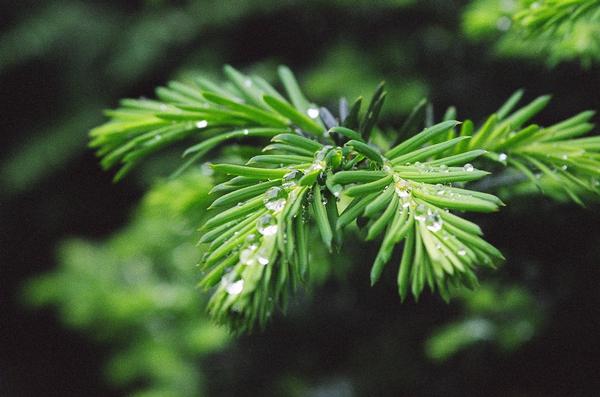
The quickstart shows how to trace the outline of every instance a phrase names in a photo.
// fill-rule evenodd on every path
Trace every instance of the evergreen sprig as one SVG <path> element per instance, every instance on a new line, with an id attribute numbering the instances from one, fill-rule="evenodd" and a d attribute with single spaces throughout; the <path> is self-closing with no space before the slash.
<path id="1" fill-rule="evenodd" d="M 225 141 L 245 137 L 264 137 L 269 138 L 284 132 L 293 132 L 293 127 L 297 126 L 309 133 L 319 133 L 324 128 L 318 117 L 318 109 L 304 98 L 290 72 L 286 67 L 280 67 L 279 73 L 292 103 L 287 102 L 271 85 L 258 76 L 246 76 L 227 65 L 224 70 L 228 80 L 223 84 L 216 84 L 209 80 L 200 78 L 190 82 L 172 82 L 167 86 L 156 89 L 157 100 L 145 99 L 123 99 L 118 109 L 105 111 L 110 121 L 92 130 L 90 146 L 97 149 L 98 155 L 103 156 L 101 164 L 106 169 L 122 165 L 114 179 L 119 180 L 144 158 L 157 151 L 184 140 L 195 140 L 200 142 L 188 148 L 183 154 L 190 157 L 179 172 Z"/>
<path id="2" fill-rule="evenodd" d="M 514 15 L 514 19 L 523 27 L 528 34 L 532 35 L 553 34 L 557 32 L 561 26 L 569 24 L 572 28 L 575 22 L 581 19 L 588 19 L 592 22 L 600 22 L 600 0 L 544 0 L 540 1 L 530 0 L 523 0 L 523 9 L 518 12 Z"/>
<path id="3" fill-rule="evenodd" d="M 466 120 L 457 136 L 472 135 L 472 139 L 453 149 L 456 154 L 461 154 L 466 150 L 483 149 L 487 151 L 486 157 L 510 167 L 522 173 L 543 190 L 542 177 L 552 181 L 554 185 L 561 189 L 576 203 L 584 205 L 581 195 L 600 195 L 600 136 L 585 136 L 595 127 L 590 121 L 596 112 L 590 110 L 582 112 L 565 120 L 546 127 L 526 123 L 548 105 L 551 96 L 541 96 L 517 110 L 513 110 L 522 97 L 524 91 L 520 90 L 512 95 L 498 111 L 493 114 L 475 131 L 471 120 Z M 455 135 L 449 134 L 450 139 Z"/>
<path id="4" fill-rule="evenodd" d="M 497 39 L 495 50 L 503 55 L 545 59 L 549 64 L 554 65 L 562 61 L 578 59 L 587 67 L 600 59 L 600 0 L 474 0 L 467 5 L 463 20 L 463 26 L 466 34 L 477 40 L 484 39 Z"/>
<path id="5" fill-rule="evenodd" d="M 367 240 L 384 237 L 371 269 L 371 284 L 377 283 L 397 244 L 404 244 L 396 278 L 401 300 L 411 292 L 417 299 L 426 285 L 448 300 L 453 288 L 475 287 L 477 267 L 492 267 L 504 259 L 500 252 L 482 238 L 481 228 L 453 212 L 495 212 L 503 203 L 494 195 L 469 189 L 464 186 L 489 174 L 469 164 L 482 156 L 510 165 L 529 175 L 533 167 L 574 184 L 597 174 L 597 141 L 593 138 L 572 139 L 591 130 L 589 111 L 547 128 L 523 125 L 549 101 L 545 96 L 517 111 L 510 113 L 523 93 L 518 92 L 476 132 L 468 119 L 462 124 L 452 119 L 454 111 L 447 112 L 443 122 L 429 126 L 419 133 L 387 147 L 373 143 L 386 141 L 375 124 L 387 94 L 381 84 L 362 113 L 362 97 L 349 106 L 343 99 L 336 113 L 307 101 L 290 70 L 281 66 L 279 73 L 286 97 L 259 77 L 245 75 L 230 67 L 224 68 L 228 81 L 220 85 L 201 79 L 189 84 L 173 83 L 156 91 L 160 100 L 123 100 L 121 108 L 107 113 L 113 119 L 92 131 L 92 146 L 97 147 L 105 168 L 123 164 L 116 178 L 121 177 L 144 157 L 170 144 L 187 139 L 197 140 L 183 152 L 192 157 L 187 166 L 227 140 L 255 137 L 268 141 L 261 154 L 248 159 L 246 164 L 213 164 L 215 172 L 231 176 L 212 190 L 221 195 L 211 204 L 218 212 L 203 225 L 201 243 L 207 246 L 201 265 L 206 274 L 199 285 L 215 289 L 208 308 L 214 318 L 238 333 L 266 323 L 275 307 L 285 307 L 290 293 L 307 280 L 311 269 L 309 237 L 317 232 L 329 250 L 341 248 L 344 229 L 355 225 Z M 403 135 L 413 134 L 425 107 L 422 102 L 400 130 Z M 573 170 L 548 168 L 568 164 Z"/>

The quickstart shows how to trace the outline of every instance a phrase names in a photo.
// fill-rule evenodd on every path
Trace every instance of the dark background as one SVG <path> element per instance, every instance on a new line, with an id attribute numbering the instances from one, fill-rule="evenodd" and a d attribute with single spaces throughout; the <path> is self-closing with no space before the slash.
<path id="1" fill-rule="evenodd" d="M 110 173 L 102 172 L 93 153 L 84 147 L 87 130 L 102 121 L 101 111 L 123 97 L 152 96 L 153 89 L 175 75 L 183 65 L 212 70 L 223 62 L 242 68 L 268 59 L 291 66 L 302 79 L 326 58 L 336 42 L 350 42 L 364 54 L 370 76 L 397 81 L 419 78 L 438 110 L 452 104 L 458 107 L 460 116 L 480 120 L 495 110 L 512 91 L 523 86 L 529 98 L 552 92 L 554 100 L 537 120 L 546 124 L 588 108 L 600 109 L 600 70 L 596 65 L 584 70 L 576 61 L 549 68 L 541 61 L 495 58 L 486 44 L 471 44 L 459 33 L 461 2 L 425 2 L 405 8 L 357 6 L 349 2 L 287 2 L 254 10 L 224 23 L 197 20 L 205 26 L 179 40 L 172 38 L 152 59 L 139 59 L 150 64 L 136 70 L 136 60 L 119 75 L 112 61 L 128 48 L 119 45 L 131 23 L 160 14 L 163 3 L 102 1 L 89 5 L 87 19 L 76 18 L 55 40 L 40 44 L 23 38 L 17 62 L 3 62 L 0 70 L 1 158 L 6 165 L 31 145 L 64 148 L 57 156 L 44 150 L 29 154 L 31 163 L 41 163 L 37 177 L 21 180 L 5 178 L 0 196 L 1 242 L 1 319 L 0 396 L 118 396 L 128 391 L 108 386 L 102 378 L 102 366 L 110 351 L 106 347 L 62 326 L 50 309 L 35 311 L 23 305 L 20 291 L 26 279 L 55 267 L 55 244 L 69 235 L 100 239 L 123 225 L 147 185 L 132 178 L 113 185 Z M 429 330 L 454 316 L 457 308 L 428 295 L 420 302 L 400 305 L 390 277 L 375 289 L 367 286 L 369 263 L 376 247 L 362 243 L 349 245 L 357 257 L 346 282 L 329 282 L 286 317 L 277 318 L 262 334 L 242 337 L 234 350 L 209 358 L 205 366 L 209 395 L 263 395 L 275 392 L 264 387 L 283 373 L 294 373 L 343 391 L 349 378 L 355 395 L 591 395 L 600 390 L 597 361 L 600 356 L 600 295 L 598 291 L 600 250 L 599 207 L 595 203 L 584 209 L 571 204 L 557 204 L 542 196 L 515 200 L 507 210 L 480 220 L 487 237 L 510 259 L 496 274 L 482 276 L 526 285 L 548 309 L 548 320 L 534 339 L 508 355 L 484 344 L 438 365 L 422 358 L 422 344 Z M 1 34 L 14 31 L 30 17 L 51 5 L 32 1 L 6 2 L 0 3 Z M 378 62 L 378 49 L 401 44 L 407 57 L 399 67 L 387 57 Z M 58 130 L 74 113 L 87 115 L 73 127 L 77 134 L 55 136 L 44 132 L 56 125 Z M 398 125 L 405 110 L 387 115 L 387 125 Z M 105 20 L 109 27 L 93 27 Z M 348 65 L 361 72 L 361 64 Z"/>

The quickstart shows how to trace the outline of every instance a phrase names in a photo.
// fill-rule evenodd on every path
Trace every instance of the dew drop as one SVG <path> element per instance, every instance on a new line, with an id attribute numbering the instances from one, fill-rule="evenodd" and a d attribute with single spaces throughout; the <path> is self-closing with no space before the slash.
<path id="1" fill-rule="evenodd" d="M 466 247 L 459 247 L 458 251 L 457 252 L 458 255 L 461 256 L 465 256 L 467 252 L 465 248 Z"/>
<path id="2" fill-rule="evenodd" d="M 316 119 L 319 115 L 319 110 L 316 108 L 310 108 L 306 110 L 308 115 L 311 119 Z"/>
<path id="3" fill-rule="evenodd" d="M 507 31 L 510 29 L 512 22 L 510 18 L 506 16 L 501 16 L 496 22 L 496 26 L 498 30 L 503 31 Z"/>
<path id="4" fill-rule="evenodd" d="M 331 193 L 337 198 L 339 198 L 343 189 L 343 186 L 339 184 L 335 184 L 337 185 L 333 185 L 330 189 Z"/>
<path id="5" fill-rule="evenodd" d="M 239 259 L 242 264 L 247 265 L 251 265 L 255 264 L 255 252 L 257 248 L 257 245 L 253 244 L 252 244 L 240 251 Z"/>
<path id="6" fill-rule="evenodd" d="M 500 153 L 498 156 L 499 161 L 504 162 L 506 161 L 508 157 L 506 153 Z"/>
<path id="7" fill-rule="evenodd" d="M 201 171 L 202 175 L 209 176 L 213 175 L 214 174 L 214 170 L 213 169 L 208 163 L 203 163 L 200 168 L 201 168 Z"/>
<path id="8" fill-rule="evenodd" d="M 420 221 L 424 221 L 426 217 L 427 211 L 427 207 L 423 204 L 419 204 L 415 209 L 415 217 L 414 215 L 415 220 Z"/>
<path id="9" fill-rule="evenodd" d="M 435 185 L 436 190 L 436 194 L 438 195 L 442 195 L 446 194 L 446 191 L 444 189 L 444 185 L 438 183 L 438 184 Z"/>
<path id="10" fill-rule="evenodd" d="M 263 201 L 267 209 L 277 212 L 283 209 L 286 203 L 286 194 L 285 190 L 279 187 L 272 187 L 265 192 Z"/>
<path id="11" fill-rule="evenodd" d="M 231 272 L 227 272 L 221 279 L 221 284 L 227 293 L 231 295 L 238 295 L 242 292 L 244 285 L 243 279 L 238 280 L 234 282 L 235 274 Z"/>
<path id="12" fill-rule="evenodd" d="M 259 264 L 264 266 L 268 264 L 269 262 L 269 253 L 268 253 L 266 248 L 264 247 L 260 249 L 259 250 L 256 257 L 256 258 Z"/>
<path id="13" fill-rule="evenodd" d="M 313 163 L 306 169 L 307 173 L 309 173 L 313 171 L 319 171 L 324 169 L 325 167 L 322 161 L 318 161 Z"/>
<path id="14" fill-rule="evenodd" d="M 463 168 L 464 170 L 464 171 L 468 172 L 472 172 L 474 169 L 473 165 L 469 163 L 465 164 Z"/>
<path id="15" fill-rule="evenodd" d="M 561 170 L 563 171 L 567 171 L 568 167 L 565 163 L 564 165 L 561 166 Z"/>
<path id="16" fill-rule="evenodd" d="M 333 147 L 330 145 L 326 145 L 318 151 L 315 155 L 315 160 L 320 161 L 318 162 L 324 161 L 326 156 L 328 153 Z"/>
<path id="17" fill-rule="evenodd" d="M 257 221 L 257 231 L 264 236 L 271 236 L 277 233 L 278 226 L 276 218 L 269 214 L 262 215 Z"/>
<path id="18" fill-rule="evenodd" d="M 244 129 L 243 132 L 243 134 L 247 136 L 249 134 L 249 130 L 248 129 Z"/>
<path id="19" fill-rule="evenodd" d="M 248 79 L 247 78 L 244 82 L 244 85 L 247 87 L 252 87 L 253 83 L 252 80 Z"/>
<path id="20" fill-rule="evenodd" d="M 408 198 L 410 195 L 410 187 L 408 183 L 406 181 L 402 180 L 398 180 L 395 184 L 394 186 L 396 194 L 401 198 Z"/>
<path id="21" fill-rule="evenodd" d="M 304 174 L 302 172 L 298 170 L 293 169 L 282 177 L 282 187 L 286 188 L 290 188 L 294 187 Z"/>
<path id="22" fill-rule="evenodd" d="M 427 229 L 433 232 L 437 232 L 441 230 L 442 228 L 443 222 L 437 211 L 433 211 L 435 212 L 429 212 L 426 217 L 425 222 Z"/>
<path id="23" fill-rule="evenodd" d="M 196 127 L 200 129 L 205 128 L 208 126 L 208 122 L 206 120 L 202 120 L 195 123 Z"/>
<path id="24" fill-rule="evenodd" d="M 242 292 L 244 285 L 244 281 L 245 280 L 241 279 L 239 280 L 234 282 L 227 285 L 225 288 L 228 294 L 233 295 L 238 295 Z"/>
<path id="25" fill-rule="evenodd" d="M 442 172 L 449 172 L 448 166 L 444 164 L 443 164 L 439 166 L 439 170 Z"/>

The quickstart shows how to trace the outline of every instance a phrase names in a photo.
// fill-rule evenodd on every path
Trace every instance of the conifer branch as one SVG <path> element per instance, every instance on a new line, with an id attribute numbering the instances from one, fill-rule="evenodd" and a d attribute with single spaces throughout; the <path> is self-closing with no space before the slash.
<path id="1" fill-rule="evenodd" d="M 206 274 L 199 285 L 214 289 L 208 308 L 214 318 L 238 333 L 265 325 L 275 308 L 286 306 L 290 293 L 308 280 L 311 264 L 308 237 L 318 233 L 328 250 L 340 249 L 344 230 L 355 224 L 368 241 L 382 235 L 382 242 L 371 269 L 371 284 L 378 281 L 398 244 L 404 245 L 397 274 L 398 293 L 403 300 L 411 293 L 417 299 L 426 286 L 448 300 L 453 289 L 477 286 L 476 270 L 480 267 L 493 267 L 504 259 L 500 252 L 482 238 L 481 228 L 453 212 L 494 212 L 504 204 L 494 195 L 465 188 L 465 184 L 490 174 L 469 164 L 483 156 L 507 165 L 529 175 L 538 170 L 563 181 L 563 188 L 579 202 L 574 186 L 597 191 L 590 178 L 597 177 L 600 145 L 595 138 L 579 138 L 591 129 L 592 112 L 585 112 L 547 128 L 524 124 L 547 104 L 549 97 L 541 97 L 517 111 L 512 111 L 523 93 L 517 92 L 477 130 L 471 121 L 455 122 L 455 110 L 449 110 L 441 123 L 430 125 L 419 133 L 384 149 L 374 144 L 372 137 L 383 137 L 375 125 L 386 96 L 383 84 L 378 87 L 363 113 L 361 97 L 350 108 L 342 100 L 339 115 L 308 102 L 288 68 L 279 69 L 286 96 L 258 77 L 245 75 L 230 67 L 224 69 L 229 81 L 220 85 L 201 79 L 188 86 L 177 82 L 156 91 L 160 100 L 123 100 L 121 108 L 107 113 L 113 119 L 92 131 L 92 146 L 97 148 L 105 168 L 122 164 L 118 179 L 148 154 L 180 141 L 196 141 L 183 152 L 192 159 L 188 165 L 229 139 L 261 138 L 266 144 L 262 154 L 252 157 L 244 164 L 214 164 L 212 169 L 231 178 L 212 189 L 220 195 L 210 207 L 218 212 L 203 225 L 201 243 L 207 247 L 201 265 Z M 402 128 L 405 134 L 415 130 L 426 106 L 421 102 Z"/>

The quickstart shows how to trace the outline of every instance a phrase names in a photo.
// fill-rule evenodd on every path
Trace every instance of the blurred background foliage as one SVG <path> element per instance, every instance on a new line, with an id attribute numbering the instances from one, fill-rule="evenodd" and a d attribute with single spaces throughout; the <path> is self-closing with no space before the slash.
<path id="1" fill-rule="evenodd" d="M 372 290 L 365 281 L 377 247 L 349 240 L 342 254 L 315 253 L 315 261 L 327 261 L 336 277 L 315 273 L 310 291 L 299 294 L 286 316 L 279 315 L 264 332 L 233 339 L 207 321 L 204 295 L 196 287 L 196 227 L 202 219 L 212 178 L 204 168 L 169 183 L 161 179 L 180 161 L 178 152 L 159 154 L 119 185 L 113 186 L 86 145 L 86 131 L 103 121 L 101 109 L 114 106 L 120 97 L 152 96 L 154 87 L 170 79 L 199 74 L 216 75 L 224 62 L 272 78 L 279 62 L 293 67 L 311 100 L 328 105 L 342 96 L 368 95 L 381 79 L 387 80 L 389 95 L 382 124 L 387 129 L 397 126 L 423 95 L 432 99 L 438 119 L 446 106 L 457 105 L 459 118 L 481 119 L 495 109 L 515 88 L 524 87 L 530 96 L 554 92 L 554 106 L 540 116 L 543 122 L 554 122 L 584 109 L 600 109 L 599 28 L 597 7 L 545 34 L 527 31 L 514 15 L 536 7 L 532 1 L 502 0 L 446 1 L 439 0 L 323 1 L 174 1 L 26 1 L 0 4 L 0 83 L 3 88 L 0 170 L 2 235 L 2 277 L 3 333 L 0 394 L 9 396 L 232 395 L 345 396 L 380 395 L 588 395 L 599 387 L 594 360 L 600 357 L 598 343 L 600 296 L 597 291 L 600 238 L 598 205 L 584 209 L 540 197 L 528 182 L 505 190 L 513 205 L 498 215 L 477 219 L 490 239 L 509 259 L 498 272 L 483 275 L 484 286 L 444 304 L 439 298 L 424 296 L 421 302 L 400 304 L 391 278 Z M 227 157 L 250 148 L 232 146 Z M 136 204 L 151 185 L 140 206 Z"/>
<path id="2" fill-rule="evenodd" d="M 201 370 L 194 365 L 205 355 L 223 347 L 228 339 L 227 332 L 212 324 L 207 318 L 203 309 L 204 298 L 195 287 L 196 275 L 192 264 L 199 260 L 199 253 L 193 241 L 194 228 L 209 203 L 208 191 L 212 187 L 207 177 L 198 172 L 167 183 L 158 184 L 144 199 L 127 226 L 102 244 L 78 239 L 72 239 L 62 242 L 58 253 L 59 269 L 32 281 L 24 294 L 32 305 L 39 306 L 51 304 L 56 307 L 66 325 L 83 331 L 92 337 L 109 345 L 113 354 L 106 368 L 108 379 L 113 383 L 124 387 L 137 383 L 144 385 L 131 394 L 137 396 L 180 395 L 199 395 L 204 382 Z"/>
<path id="3" fill-rule="evenodd" d="M 470 39 L 491 45 L 492 51 L 500 56 L 545 61 L 551 66 L 566 61 L 578 61 L 587 68 L 600 60 L 600 3 L 596 0 L 547 0 L 543 1 L 527 0 L 475 0 L 466 7 L 463 17 L 463 30 Z"/>

